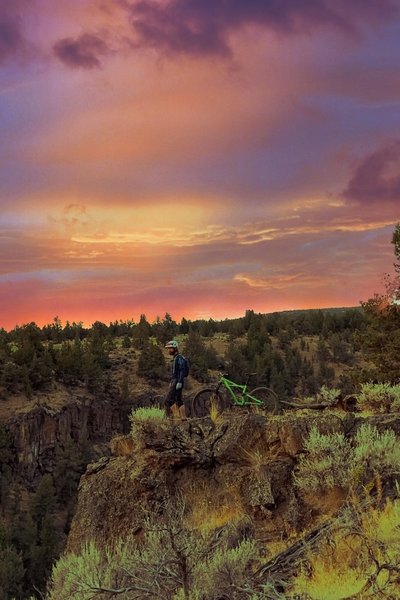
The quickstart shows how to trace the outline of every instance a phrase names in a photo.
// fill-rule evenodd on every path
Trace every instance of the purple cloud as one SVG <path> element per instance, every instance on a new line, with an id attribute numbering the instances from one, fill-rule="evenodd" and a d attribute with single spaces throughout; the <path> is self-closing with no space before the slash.
<path id="1" fill-rule="evenodd" d="M 53 48 L 56 55 L 64 64 L 70 67 L 75 68 L 92 69 L 101 67 L 101 58 L 109 53 L 109 49 L 106 43 L 98 36 L 86 33 L 76 38 L 65 38 L 58 41 Z"/>
<path id="2" fill-rule="evenodd" d="M 355 36 L 365 24 L 374 24 L 392 18 L 399 11 L 394 0 L 217 0 L 172 0 L 162 3 L 151 0 L 141 0 L 134 2 L 127 0 L 120 0 L 120 4 L 129 10 L 132 25 L 137 36 L 137 45 L 150 46 L 175 53 L 186 53 L 194 55 L 209 54 L 230 54 L 228 36 L 230 32 L 246 25 L 258 25 L 283 34 L 306 33 L 320 27 L 330 27 Z"/>
<path id="3" fill-rule="evenodd" d="M 351 203 L 363 204 L 370 203 L 374 203 L 378 201 L 390 203 L 400 203 L 400 141 L 396 141 L 364 158 L 360 164 L 356 167 L 347 187 L 343 193 L 344 198 Z"/>
<path id="4" fill-rule="evenodd" d="M 17 0 L 12 3 L 6 0 L 0 0 L 0 64 L 1 64 L 11 59 L 22 55 L 26 49 L 27 43 L 22 32 L 22 19 L 20 13 L 20 9 L 22 9 L 24 4 L 23 0 Z"/>

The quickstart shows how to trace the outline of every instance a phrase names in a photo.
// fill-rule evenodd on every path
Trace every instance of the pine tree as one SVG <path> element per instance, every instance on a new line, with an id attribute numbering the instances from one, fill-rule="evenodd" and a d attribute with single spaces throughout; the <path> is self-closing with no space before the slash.
<path id="1" fill-rule="evenodd" d="M 387 276 L 386 294 L 376 294 L 367 301 L 361 304 L 367 319 L 367 328 L 359 336 L 360 343 L 368 359 L 373 363 L 373 367 L 365 370 L 364 380 L 385 381 L 391 383 L 397 383 L 400 379 L 400 285 L 399 281 L 400 275 L 400 223 L 398 223 L 393 231 L 392 242 L 396 261 L 394 265 L 397 276 L 393 279 Z"/>
<path id="2" fill-rule="evenodd" d="M 14 598 L 22 599 L 22 582 L 25 571 L 23 565 L 22 558 L 14 546 L 8 545 L 4 547 L 0 547 L 0 598 L 3 600 L 10 600 Z"/>
<path id="3" fill-rule="evenodd" d="M 31 499 L 30 506 L 30 513 L 37 530 L 37 534 L 35 543 L 31 549 L 31 560 L 32 562 L 31 575 L 33 585 L 38 589 L 43 590 L 47 579 L 50 573 L 51 567 L 57 555 L 57 545 L 55 541 L 57 539 L 54 524 L 54 515 L 56 504 L 55 490 L 52 475 L 46 474 L 42 478 L 35 493 Z"/>
<path id="4" fill-rule="evenodd" d="M 211 365 L 210 362 L 213 358 L 212 351 L 209 353 L 200 333 L 191 328 L 184 344 L 182 352 L 189 361 L 190 365 L 190 372 L 193 377 L 199 381 L 204 382 L 208 380 L 208 367 L 216 368 L 216 364 Z"/>
<path id="5" fill-rule="evenodd" d="M 158 345 L 148 342 L 145 343 L 139 356 L 137 374 L 154 383 L 157 383 L 168 378 L 168 372 L 163 352 Z"/>

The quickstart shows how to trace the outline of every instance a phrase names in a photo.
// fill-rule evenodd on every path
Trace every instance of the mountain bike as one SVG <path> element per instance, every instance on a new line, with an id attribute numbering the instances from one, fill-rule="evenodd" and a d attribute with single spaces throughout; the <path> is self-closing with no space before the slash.
<path id="1" fill-rule="evenodd" d="M 208 416 L 213 405 L 219 413 L 229 407 L 235 406 L 244 407 L 251 411 L 253 411 L 258 408 L 272 414 L 279 414 L 281 411 L 280 401 L 276 393 L 271 389 L 267 387 L 258 387 L 249 392 L 248 385 L 251 376 L 257 375 L 254 373 L 246 373 L 246 380 L 245 384 L 239 384 L 234 382 L 227 378 L 224 374 L 220 373 L 220 378 L 215 387 L 208 387 L 203 389 L 196 393 L 192 401 L 192 415 L 196 417 Z"/>

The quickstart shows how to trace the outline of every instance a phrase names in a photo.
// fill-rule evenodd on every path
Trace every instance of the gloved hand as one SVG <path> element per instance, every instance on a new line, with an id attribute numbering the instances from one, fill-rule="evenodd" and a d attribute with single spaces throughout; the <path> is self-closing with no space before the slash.
<path id="1" fill-rule="evenodd" d="M 182 388 L 183 386 L 184 385 L 180 382 L 179 381 L 176 385 L 176 390 L 178 390 Z"/>

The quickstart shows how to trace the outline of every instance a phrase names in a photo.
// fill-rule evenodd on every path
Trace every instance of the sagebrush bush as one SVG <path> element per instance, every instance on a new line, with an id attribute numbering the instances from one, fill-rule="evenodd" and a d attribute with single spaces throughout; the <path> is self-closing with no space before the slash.
<path id="1" fill-rule="evenodd" d="M 400 473 L 400 444 L 393 430 L 386 430 L 380 433 L 376 428 L 365 424 L 357 430 L 354 447 L 352 451 L 351 466 L 352 472 L 360 475 L 363 482 L 377 473 L 386 477 L 396 473 Z"/>
<path id="2" fill-rule="evenodd" d="M 49 594 L 48 596 L 49 600 L 91 600 L 93 596 L 92 586 L 100 586 L 100 580 L 105 586 L 109 582 L 108 571 L 102 563 L 101 553 L 93 542 L 88 542 L 83 547 L 80 554 L 71 553 L 63 555 L 55 565 L 50 579 Z"/>
<path id="3" fill-rule="evenodd" d="M 327 386 L 323 385 L 317 394 L 317 398 L 320 402 L 324 402 L 328 404 L 332 404 L 336 402 L 336 401 L 339 397 L 341 393 L 340 389 L 334 388 L 328 388 Z"/>
<path id="4" fill-rule="evenodd" d="M 335 404 L 341 393 L 340 389 L 334 388 L 329 388 L 326 386 L 324 384 L 316 394 L 312 396 L 307 396 L 301 400 L 305 403 L 323 403 L 329 405 Z"/>
<path id="5" fill-rule="evenodd" d="M 234 548 L 230 548 L 222 541 L 216 544 L 215 538 L 208 538 L 184 528 L 182 524 L 169 518 L 165 522 L 157 524 L 149 521 L 144 523 L 144 533 L 139 545 L 133 538 L 122 539 L 109 547 L 101 550 L 92 542 L 85 545 L 80 554 L 65 554 L 54 567 L 51 578 L 48 600 L 109 600 L 117 589 L 120 600 L 141 600 L 145 598 L 166 598 L 200 600 L 213 600 L 218 597 L 239 598 L 235 590 L 247 588 L 246 599 L 253 594 L 254 600 L 265 597 L 258 594 L 257 586 L 253 581 L 251 567 L 257 556 L 255 541 L 244 540 Z"/>
<path id="6" fill-rule="evenodd" d="M 345 438 L 343 433 L 339 433 L 321 434 L 316 427 L 313 427 L 304 443 L 305 454 L 300 457 L 297 469 L 294 475 L 294 481 L 296 486 L 303 492 L 319 492 L 336 487 L 347 488 L 349 480 L 349 469 L 351 453 L 351 449 L 350 442 Z"/>
<path id="7" fill-rule="evenodd" d="M 241 588 L 249 581 L 250 575 L 250 566 L 256 557 L 256 545 L 254 540 L 244 540 L 237 547 L 229 549 L 223 548 L 217 548 L 211 556 L 206 560 L 197 564 L 194 569 L 194 579 L 195 583 L 193 591 L 193 599 L 200 600 L 204 598 L 218 598 L 223 597 L 230 598 L 234 597 L 234 591 Z"/>
<path id="8" fill-rule="evenodd" d="M 374 475 L 389 476 L 400 473 L 400 446 L 395 434 L 391 429 L 380 432 L 374 427 L 364 424 L 359 428 L 353 441 L 346 439 L 342 433 L 321 434 L 316 428 L 312 428 L 308 437 L 305 442 L 305 454 L 300 457 L 297 468 L 293 476 L 295 484 L 300 491 L 307 493 L 319 493 L 337 487 L 344 489 L 356 488 L 369 482 Z"/>
<path id="9" fill-rule="evenodd" d="M 388 383 L 366 383 L 361 386 L 361 390 L 357 396 L 357 404 L 359 409 L 363 411 L 369 411 L 375 413 L 400 412 L 400 385 L 392 385 Z"/>

